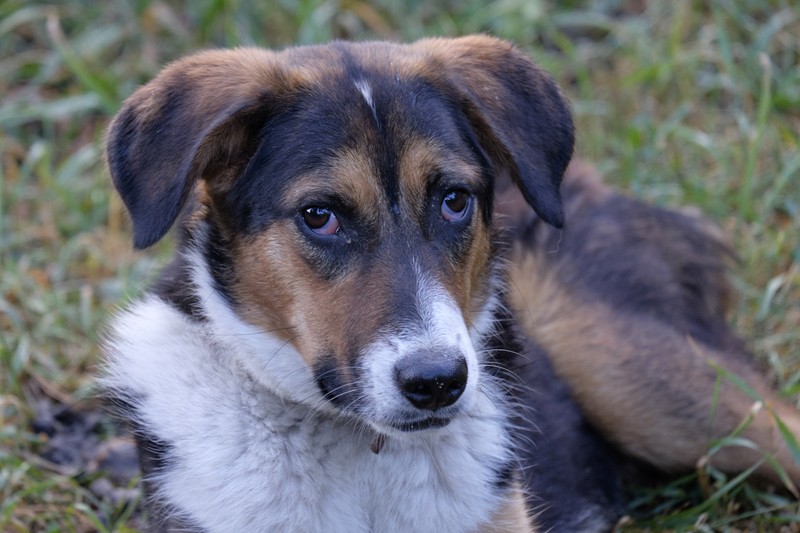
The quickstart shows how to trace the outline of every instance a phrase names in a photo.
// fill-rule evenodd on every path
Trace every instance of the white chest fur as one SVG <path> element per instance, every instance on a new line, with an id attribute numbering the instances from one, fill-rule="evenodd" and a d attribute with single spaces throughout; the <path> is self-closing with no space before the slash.
<path id="1" fill-rule="evenodd" d="M 511 459 L 502 411 L 493 400 L 482 393 L 473 410 L 440 430 L 409 434 L 406 438 L 390 438 L 377 456 L 369 448 L 375 434 L 358 423 L 286 398 L 253 378 L 240 358 L 249 356 L 253 343 L 209 333 L 210 328 L 194 322 L 155 297 L 141 301 L 115 321 L 108 349 L 107 387 L 130 394 L 135 403 L 137 420 L 147 432 L 169 444 L 169 463 L 162 477 L 154 479 L 158 497 L 207 531 L 232 531 L 453 532 L 472 531 L 487 522 L 501 504 L 502 496 L 495 487 L 497 472 Z"/>

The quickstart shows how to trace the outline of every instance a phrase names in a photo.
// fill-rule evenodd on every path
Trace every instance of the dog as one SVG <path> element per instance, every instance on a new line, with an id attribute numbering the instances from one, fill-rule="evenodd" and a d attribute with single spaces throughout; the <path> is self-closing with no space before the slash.
<path id="1" fill-rule="evenodd" d="M 150 525 L 154 531 L 419 531 L 458 532 L 607 531 L 622 514 L 621 464 L 631 459 L 670 473 L 693 469 L 712 442 L 732 432 L 750 415 L 753 421 L 738 431 L 760 448 L 725 447 L 709 458 L 717 468 L 734 473 L 748 469 L 768 453 L 796 483 L 800 473 L 781 437 L 775 418 L 800 435 L 800 416 L 771 392 L 740 341 L 724 323 L 732 294 L 724 278 L 731 249 L 715 226 L 696 214 L 653 207 L 618 195 L 573 159 L 574 131 L 569 105 L 554 81 L 513 44 L 488 36 L 425 39 L 411 44 L 341 42 L 275 51 L 251 48 L 201 52 L 175 62 L 127 99 L 108 129 L 107 161 L 114 184 L 132 218 L 134 247 L 147 249 L 178 225 L 177 254 L 150 292 L 115 317 L 106 336 L 103 384 L 109 401 L 136 432 Z M 742 389 L 718 378 L 724 370 L 742 377 L 764 400 L 759 412 Z M 767 479 L 786 481 L 764 462 L 756 470 Z"/>

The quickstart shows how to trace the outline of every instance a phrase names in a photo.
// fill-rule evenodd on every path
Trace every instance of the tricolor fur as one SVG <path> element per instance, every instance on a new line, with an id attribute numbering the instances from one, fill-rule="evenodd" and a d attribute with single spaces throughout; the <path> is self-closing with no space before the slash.
<path id="1" fill-rule="evenodd" d="M 665 406 L 671 399 L 647 402 L 639 390 L 616 382 L 651 379 L 647 365 L 608 373 L 608 387 L 590 380 L 605 373 L 580 360 L 593 349 L 601 353 L 596 364 L 616 368 L 613 350 L 626 346 L 627 313 L 612 321 L 603 293 L 583 292 L 580 268 L 615 270 L 610 257 L 590 266 L 592 225 L 562 254 L 558 251 L 564 217 L 560 184 L 574 147 L 569 109 L 554 82 L 514 46 L 488 36 L 428 40 L 411 44 L 343 43 L 273 52 L 260 49 L 203 52 L 174 63 L 127 100 L 108 131 L 108 160 L 114 182 L 133 219 L 134 244 L 141 249 L 160 240 L 177 220 L 180 226 L 178 254 L 151 293 L 114 319 L 107 344 L 107 393 L 137 431 L 154 530 L 242 531 L 534 531 L 534 521 L 561 530 L 599 531 L 611 526 L 620 507 L 615 455 L 605 441 L 665 469 L 680 469 L 703 453 L 704 437 L 677 448 L 663 435 L 685 419 Z M 680 255 L 655 261 L 691 264 L 698 249 L 707 246 L 710 260 L 698 266 L 701 301 L 723 276 L 724 246 L 698 222 L 655 243 L 668 248 L 672 239 L 695 238 Z M 677 360 L 681 360 L 682 319 L 693 322 L 686 332 L 711 351 L 724 333 L 722 304 L 701 311 L 652 316 L 663 329 L 676 332 Z M 578 220 L 606 211 L 605 199 L 617 196 L 578 173 L 567 191 L 567 211 Z M 733 429 L 742 403 L 733 391 L 714 434 Z M 642 420 L 616 422 L 632 402 L 643 401 L 642 416 L 659 418 L 651 435 Z M 715 382 L 712 376 L 697 381 L 695 425 L 709 408 L 703 392 Z M 650 359 L 659 347 L 638 345 L 634 333 L 630 357 Z M 754 458 L 742 453 L 724 465 L 733 471 Z M 637 247 L 623 238 L 616 251 Z M 650 298 L 668 297 L 669 285 Z M 597 332 L 614 325 L 610 338 Z M 664 211 L 669 220 L 685 216 Z"/>

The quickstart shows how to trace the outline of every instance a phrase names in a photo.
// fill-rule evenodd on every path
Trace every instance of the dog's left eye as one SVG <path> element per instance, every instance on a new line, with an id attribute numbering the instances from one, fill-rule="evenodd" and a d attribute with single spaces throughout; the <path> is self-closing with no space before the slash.
<path id="1" fill-rule="evenodd" d="M 458 190 L 454 190 L 447 193 L 444 197 L 441 206 L 441 212 L 443 219 L 449 222 L 454 222 L 463 219 L 467 214 L 471 204 L 472 196 L 463 191 Z"/>
<path id="2" fill-rule="evenodd" d="M 319 235 L 328 236 L 336 234 L 340 227 L 339 221 L 334 213 L 330 209 L 322 207 L 310 207 L 302 210 L 302 216 L 305 224 L 311 231 Z"/>

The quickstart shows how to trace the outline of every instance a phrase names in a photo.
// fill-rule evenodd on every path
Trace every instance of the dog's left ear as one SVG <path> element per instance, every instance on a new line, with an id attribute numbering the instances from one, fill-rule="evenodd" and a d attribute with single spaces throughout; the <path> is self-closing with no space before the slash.
<path id="1" fill-rule="evenodd" d="M 559 189 L 563 174 L 572 156 L 574 144 L 574 130 L 570 109 L 557 84 L 526 55 L 508 42 L 488 36 L 479 35 L 453 39 L 430 39 L 419 42 L 433 60 L 438 76 L 445 76 L 450 90 L 454 91 L 483 148 L 496 165 L 507 167 L 513 180 L 527 201 L 542 219 L 556 227 L 563 227 L 564 215 Z"/>

